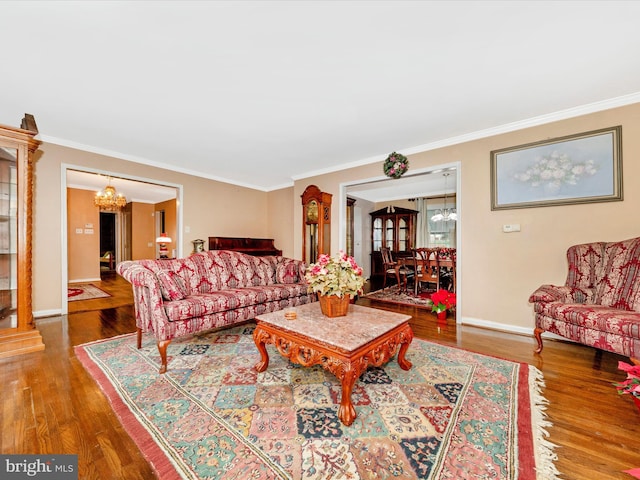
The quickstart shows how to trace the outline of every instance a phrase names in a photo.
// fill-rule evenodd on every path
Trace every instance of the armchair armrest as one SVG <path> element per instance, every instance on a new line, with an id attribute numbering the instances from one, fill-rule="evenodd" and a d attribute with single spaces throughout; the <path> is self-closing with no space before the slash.
<path id="1" fill-rule="evenodd" d="M 529 303 L 544 303 L 557 302 L 568 303 L 589 304 L 593 304 L 595 295 L 595 289 L 591 288 L 582 288 L 566 286 L 543 285 L 533 292 L 529 298 Z"/>

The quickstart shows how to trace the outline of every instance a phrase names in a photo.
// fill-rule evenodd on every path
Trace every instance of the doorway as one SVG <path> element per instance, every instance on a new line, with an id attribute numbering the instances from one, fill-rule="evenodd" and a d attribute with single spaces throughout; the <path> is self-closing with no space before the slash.
<path id="1" fill-rule="evenodd" d="M 339 235 L 341 248 L 346 250 L 348 221 L 347 207 L 351 204 L 354 208 L 351 218 L 353 220 L 354 256 L 359 265 L 363 267 L 365 276 L 370 277 L 372 273 L 370 263 L 372 255 L 372 228 L 370 212 L 394 204 L 399 206 L 417 210 L 415 201 L 409 203 L 409 199 L 417 199 L 421 197 L 443 197 L 446 190 L 450 201 L 429 208 L 456 208 L 459 220 L 455 220 L 455 228 L 446 229 L 450 236 L 447 242 L 456 249 L 456 293 L 458 301 L 457 311 L 460 312 L 462 308 L 461 303 L 462 291 L 460 287 L 463 263 L 463 246 L 461 242 L 462 232 L 461 198 L 461 161 L 413 170 L 398 180 L 379 176 L 341 184 L 340 195 L 340 204 L 346 207 L 340 209 Z M 449 182 L 445 185 L 443 173 L 449 173 Z M 431 239 L 432 243 L 442 241 L 440 233 L 438 238 Z M 361 241 L 356 240 L 359 235 Z M 432 220 L 428 217 L 427 223 Z M 458 315 L 457 322 L 461 321 Z M 455 200 L 450 199 L 454 196 Z"/>
<path id="2" fill-rule="evenodd" d="M 115 271 L 115 260 L 118 256 L 116 238 L 116 218 L 117 214 L 114 212 L 100 212 L 99 232 L 100 240 L 100 272 L 101 278 L 106 274 L 113 274 Z"/>
<path id="3" fill-rule="evenodd" d="M 63 268 L 61 272 L 61 314 L 69 313 L 68 284 L 70 277 L 75 281 L 98 282 L 102 280 L 102 272 L 113 272 L 109 279 L 117 277 L 115 270 L 118 262 L 131 259 L 154 258 L 155 239 L 154 234 L 153 213 L 154 205 L 165 203 L 172 205 L 169 209 L 175 230 L 176 255 L 182 255 L 180 236 L 182 229 L 182 184 L 173 184 L 72 165 L 63 164 L 61 192 L 62 200 L 62 229 L 63 235 L 61 256 Z M 99 212 L 92 202 L 96 192 L 104 189 L 106 184 L 112 184 L 118 193 L 123 193 L 127 200 L 127 204 L 120 212 Z M 80 275 L 70 276 L 69 266 L 71 261 L 90 266 L 90 270 Z M 82 239 L 86 248 L 81 251 L 70 245 L 70 239 Z M 149 235 L 139 233 L 147 229 L 142 224 L 148 224 Z M 74 198 L 83 198 L 78 202 L 74 202 Z M 109 256 L 104 255 L 111 252 Z"/>

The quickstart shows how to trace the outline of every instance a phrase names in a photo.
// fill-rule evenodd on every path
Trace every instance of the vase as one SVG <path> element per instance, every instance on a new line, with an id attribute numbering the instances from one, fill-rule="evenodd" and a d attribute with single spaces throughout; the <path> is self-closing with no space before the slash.
<path id="1" fill-rule="evenodd" d="M 447 316 L 447 310 L 442 310 L 444 311 L 437 312 L 437 318 L 439 321 L 443 321 L 446 320 Z"/>
<path id="2" fill-rule="evenodd" d="M 336 295 L 324 295 L 318 294 L 321 310 L 324 315 L 328 317 L 335 317 L 346 316 L 348 311 L 351 296 L 347 295 L 340 297 Z"/>
<path id="3" fill-rule="evenodd" d="M 633 395 L 632 394 L 632 398 L 637 408 L 640 410 L 640 397 Z"/>

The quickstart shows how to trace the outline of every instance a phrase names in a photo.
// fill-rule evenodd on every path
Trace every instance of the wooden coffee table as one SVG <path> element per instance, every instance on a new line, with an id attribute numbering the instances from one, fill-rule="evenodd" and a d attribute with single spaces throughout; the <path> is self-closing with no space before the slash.
<path id="1" fill-rule="evenodd" d="M 397 360 L 400 367 L 408 371 L 412 365 L 404 356 L 413 338 L 413 333 L 408 323 L 411 316 L 350 304 L 347 316 L 331 318 L 322 315 L 318 301 L 294 308 L 256 316 L 257 325 L 253 334 L 254 341 L 261 355 L 261 361 L 254 366 L 259 373 L 268 369 L 269 360 L 266 345 L 272 343 L 280 354 L 297 364 L 304 366 L 320 365 L 335 375 L 341 381 L 342 393 L 338 416 L 344 425 L 351 425 L 357 415 L 351 400 L 352 389 L 356 381 L 368 366 L 381 366 L 398 352 Z M 285 318 L 285 312 L 296 312 L 296 318 L 292 320 Z"/>

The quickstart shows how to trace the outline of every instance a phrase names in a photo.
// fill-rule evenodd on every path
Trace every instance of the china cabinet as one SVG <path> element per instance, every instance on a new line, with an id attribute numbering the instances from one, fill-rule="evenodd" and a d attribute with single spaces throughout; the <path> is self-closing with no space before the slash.
<path id="1" fill-rule="evenodd" d="M 330 254 L 331 232 L 331 209 L 332 195 L 321 191 L 316 185 L 309 185 L 302 194 L 303 234 L 303 245 L 302 260 L 308 263 L 316 263 L 320 254 Z"/>
<path id="2" fill-rule="evenodd" d="M 384 271 L 381 250 L 382 246 L 389 248 L 395 260 L 399 257 L 411 256 L 411 250 L 415 247 L 417 211 L 405 208 L 389 206 L 370 213 L 371 217 L 371 267 L 372 283 L 376 285 L 384 279 Z"/>
<path id="3" fill-rule="evenodd" d="M 38 134 L 34 116 L 27 114 L 23 120 L 20 128 L 0 125 L 0 358 L 36 351 L 44 349 L 41 336 L 35 326 L 32 310 L 32 237 L 33 177 L 33 156 L 41 142 L 34 137 Z"/>

